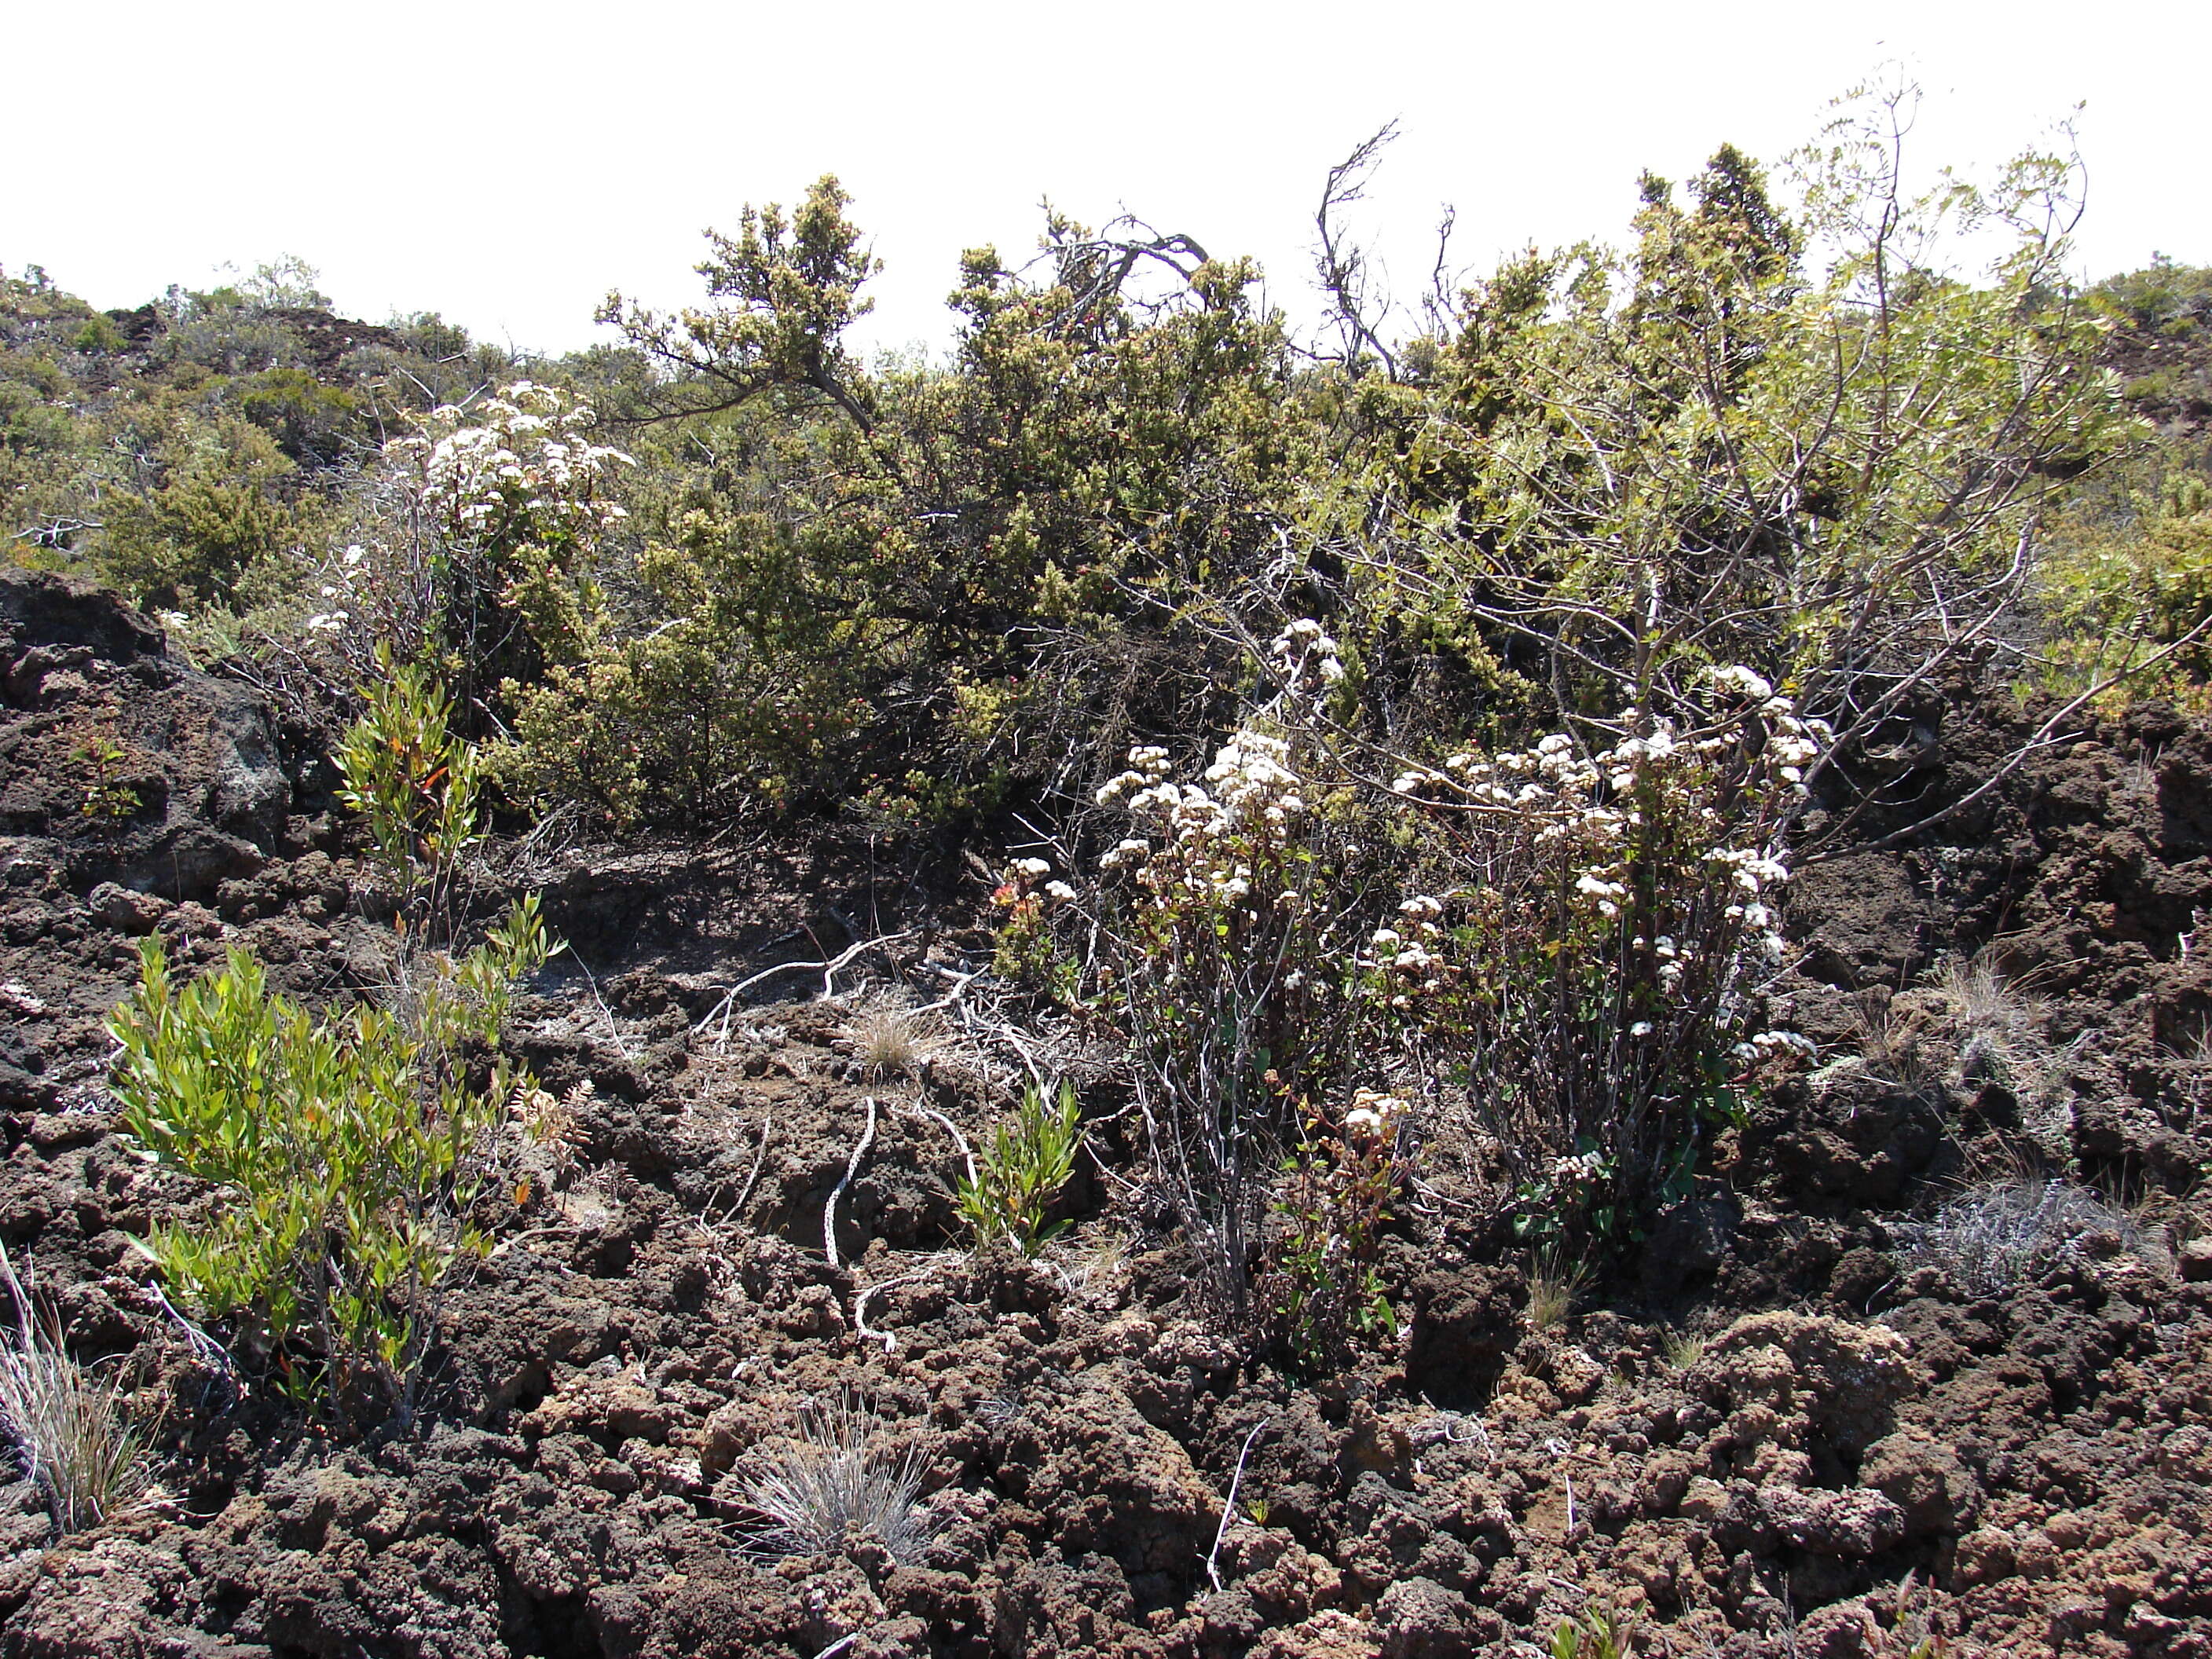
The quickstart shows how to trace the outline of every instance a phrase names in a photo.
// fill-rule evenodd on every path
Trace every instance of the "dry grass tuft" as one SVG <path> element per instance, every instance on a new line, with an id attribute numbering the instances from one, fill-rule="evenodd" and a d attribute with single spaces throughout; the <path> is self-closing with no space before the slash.
<path id="1" fill-rule="evenodd" d="M 765 1468 L 744 1484 L 741 1501 L 769 1522 L 756 1535 L 756 1547 L 764 1556 L 787 1558 L 839 1553 L 858 1540 L 872 1540 L 902 1565 L 917 1564 L 936 1534 L 938 1521 L 919 1504 L 921 1455 L 916 1445 L 896 1455 L 876 1443 L 880 1426 L 872 1412 L 842 1396 L 833 1403 L 809 1405 L 798 1416 L 798 1432 L 768 1458 Z"/>
<path id="2" fill-rule="evenodd" d="M 854 1060 L 869 1077 L 885 1079 L 917 1076 L 930 1056 L 933 1024 L 929 1018 L 889 1002 L 878 1001 L 862 1008 L 847 1030 L 853 1044 Z"/>
<path id="3" fill-rule="evenodd" d="M 1707 1346 L 1707 1339 L 1702 1335 L 1679 1330 L 1668 1332 L 1662 1340 L 1662 1356 L 1667 1367 L 1677 1374 L 1685 1373 L 1694 1368 L 1703 1358 Z"/>
<path id="4" fill-rule="evenodd" d="M 18 1322 L 15 1332 L 0 1340 L 0 1424 L 27 1476 L 45 1489 L 57 1534 L 67 1535 L 97 1525 L 136 1501 L 148 1486 L 146 1444 L 130 1423 L 118 1384 L 99 1382 L 67 1354 L 56 1321 L 38 1322 L 3 1250 L 0 1250 L 0 1274 L 15 1302 Z"/>
<path id="5" fill-rule="evenodd" d="M 1553 1246 L 1537 1250 L 1532 1256 L 1528 1277 L 1529 1297 L 1526 1317 L 1530 1328 L 1535 1331 L 1553 1330 L 1564 1323 L 1591 1276 L 1589 1266 Z"/>
<path id="6" fill-rule="evenodd" d="M 2003 976 L 1986 951 L 1971 957 L 1948 957 L 1939 962 L 1924 984 L 1896 994 L 1879 988 L 1861 994 L 1858 1011 L 1859 1054 L 1836 1064 L 1879 1078 L 1932 1100 L 1946 1088 L 1971 1091 L 1991 1083 L 2008 1091 L 2017 1103 L 2022 1130 L 2046 1159 L 2063 1165 L 2072 1158 L 2073 1091 L 2069 1079 L 2094 1034 L 2085 1032 L 2063 1046 L 2052 1043 L 2046 1034 L 2049 1008 L 2023 981 Z"/>

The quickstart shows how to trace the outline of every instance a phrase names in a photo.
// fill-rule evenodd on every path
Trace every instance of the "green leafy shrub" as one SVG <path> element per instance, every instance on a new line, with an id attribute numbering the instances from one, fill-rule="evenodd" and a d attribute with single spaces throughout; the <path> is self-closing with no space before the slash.
<path id="1" fill-rule="evenodd" d="M 956 1195 L 957 1212 L 970 1225 L 979 1246 L 1004 1241 L 1032 1257 L 1067 1224 L 1048 1220 L 1049 1207 L 1073 1176 L 1076 1152 L 1080 1141 L 1080 1109 L 1072 1086 L 1064 1083 L 1050 1104 L 1036 1087 L 1027 1088 L 1012 1121 L 999 1123 L 976 1158 L 973 1176 L 962 1182 Z"/>
<path id="2" fill-rule="evenodd" d="M 157 1228 L 148 1246 L 167 1277 L 208 1314 L 230 1316 L 297 1397 L 320 1389 L 337 1411 L 371 1392 L 404 1395 L 430 1334 L 429 1315 L 448 1263 L 479 1241 L 459 1219 L 474 1190 L 468 1151 L 495 1124 L 507 1100 L 535 1086 L 495 1052 L 514 986 L 551 953 L 534 895 L 520 901 L 474 949 L 456 952 L 458 861 L 475 837 L 482 767 L 477 751 L 449 730 L 450 699 L 422 669 L 394 668 L 338 748 L 347 801 L 363 811 L 398 912 L 389 975 L 377 1000 L 320 1017 L 269 988 L 260 964 L 234 948 L 222 970 L 181 988 L 173 983 L 158 938 L 143 946 L 139 988 L 109 1021 L 119 1045 L 115 1085 L 131 1132 L 158 1158 L 219 1188 L 209 1222 Z"/>
<path id="3" fill-rule="evenodd" d="M 193 422 L 175 434 L 164 481 L 149 491 L 119 493 L 106 513 L 103 575 L 142 604 L 161 608 L 230 603 L 249 590 L 248 577 L 258 572 L 264 585 L 313 534 L 313 510 L 289 495 L 292 464 L 259 428 L 228 416 L 205 427 Z"/>
<path id="4" fill-rule="evenodd" d="M 270 435 L 288 458 L 298 465 L 327 467 L 340 462 L 364 437 L 364 399 L 345 386 L 327 385 L 305 368 L 276 367 L 243 381 L 237 395 L 237 406 L 246 419 Z"/>
<path id="5" fill-rule="evenodd" d="M 366 1386 L 399 1385 L 422 1353 L 433 1295 L 455 1252 L 477 1242 L 454 1218 L 470 1194 L 463 1157 L 513 1087 L 514 1075 L 501 1063 L 483 1090 L 452 1081 L 427 1091 L 429 1038 L 390 1012 L 368 1005 L 323 1019 L 268 988 L 263 969 L 245 951 L 232 950 L 223 969 L 180 988 L 173 982 L 159 939 L 143 945 L 138 989 L 110 1018 L 120 1049 L 114 1083 L 129 1131 L 161 1160 L 220 1188 L 209 1218 L 156 1226 L 147 1246 L 167 1279 L 207 1314 L 235 1318 L 246 1346 L 273 1364 L 286 1391 L 303 1398 L 319 1387 L 341 1408 Z"/>
<path id="6" fill-rule="evenodd" d="M 2125 677 L 2106 700 L 2115 704 L 2136 696 L 2165 696 L 2189 708 L 2203 708 L 2212 673 L 2212 481 L 2170 452 L 2153 453 L 2073 503 L 2059 520 L 2038 573 L 2039 598 L 2050 629 L 2043 679 L 2052 689 L 2071 693 Z"/>
<path id="7" fill-rule="evenodd" d="M 458 954 L 454 947 L 463 923 L 462 860 L 478 839 L 487 769 L 483 750 L 453 731 L 453 701 L 437 680 L 421 665 L 394 666 L 386 656 L 386 675 L 367 691 L 364 714 L 345 732 L 334 754 L 343 780 L 339 798 L 366 817 L 386 896 L 397 907 L 380 1000 L 421 1043 L 441 1086 L 453 1080 L 454 1054 L 470 1041 L 495 1044 L 514 984 L 564 947 L 545 937 L 536 894 L 518 900 L 477 948 Z"/>
<path id="8" fill-rule="evenodd" d="M 477 839 L 485 771 L 481 751 L 452 730 L 453 700 L 428 670 L 417 665 L 397 665 L 387 650 L 380 656 L 385 675 L 366 690 L 366 712 L 346 731 L 333 756 L 344 781 L 338 793 L 346 805 L 367 817 L 381 877 L 410 920 L 447 919 L 459 861 Z"/>

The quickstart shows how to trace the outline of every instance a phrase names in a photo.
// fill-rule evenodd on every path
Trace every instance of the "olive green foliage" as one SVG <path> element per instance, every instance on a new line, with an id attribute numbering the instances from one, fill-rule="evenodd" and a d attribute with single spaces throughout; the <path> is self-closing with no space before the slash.
<path id="1" fill-rule="evenodd" d="M 321 1394 L 336 1411 L 406 1390 L 428 1341 L 435 1297 L 451 1259 L 480 1241 L 459 1218 L 474 1192 L 465 1156 L 513 1096 L 534 1085 L 495 1052 L 514 987 L 560 947 L 546 939 L 534 895 L 520 902 L 473 950 L 452 950 L 457 864 L 475 835 L 483 763 L 449 728 L 450 700 L 419 668 L 394 669 L 338 747 L 347 800 L 365 814 L 398 919 L 388 982 L 377 1000 L 320 1016 L 270 989 L 252 955 L 234 948 L 222 970 L 179 988 L 157 939 L 143 946 L 139 987 L 109 1022 L 120 1048 L 114 1085 L 130 1131 L 159 1159 L 217 1187 L 210 1218 L 157 1228 L 148 1245 L 168 1280 L 206 1314 L 227 1317 L 294 1395 Z"/>
<path id="2" fill-rule="evenodd" d="M 2039 570 L 2039 588 L 2052 635 L 2039 682 L 2067 691 L 2108 682 L 2125 672 L 2130 678 L 2113 687 L 2113 699 L 2151 692 L 2201 708 L 2212 673 L 2212 474 L 2178 464 L 2173 445 L 2164 445 L 2084 493 L 2054 525 L 2051 550 Z"/>
<path id="3" fill-rule="evenodd" d="M 2033 525 L 2054 491 L 2131 432 L 2097 358 L 2102 331 L 2063 287 L 2062 223 L 2075 175 L 2060 159 L 2023 157 L 1987 189 L 1908 190 L 1894 137 L 1909 113 L 1894 96 L 1853 108 L 1790 169 L 1798 205 L 1786 210 L 1745 156 L 1724 148 L 1694 182 L 1686 206 L 1665 182 L 1647 178 L 1633 245 L 1624 252 L 1589 246 L 1512 260 L 1468 292 L 1456 336 L 1440 342 L 1425 383 L 1373 396 L 1402 435 L 1394 452 L 1340 480 L 1328 522 L 1343 544 L 1382 518 L 1389 556 L 1362 562 L 1354 595 L 1369 619 L 1340 629 L 1374 661 L 1402 630 L 1455 653 L 1508 717 L 1516 701 L 1556 720 L 1674 713 L 1709 667 L 1747 665 L 1835 728 L 1838 741 L 1809 771 L 1840 787 L 1867 746 L 1895 740 L 1899 714 L 1951 665 L 1986 650 L 2027 586 Z M 2004 235 L 2008 249 L 1983 280 L 1969 281 L 1944 264 L 1949 233 L 1966 225 Z"/>
<path id="4" fill-rule="evenodd" d="M 1049 1103 L 1042 1089 L 1028 1087 L 1012 1119 L 998 1124 L 976 1158 L 973 1176 L 961 1182 L 955 1198 L 957 1212 L 970 1227 L 979 1247 L 1006 1242 L 1031 1257 L 1066 1228 L 1066 1222 L 1048 1219 L 1049 1207 L 1073 1176 L 1076 1152 L 1081 1141 L 1081 1113 L 1073 1087 L 1064 1083 Z"/>
<path id="5" fill-rule="evenodd" d="M 135 311 L 99 312 L 58 289 L 40 267 L 0 276 L 0 528 L 15 560 L 98 574 L 149 606 L 191 618 L 197 644 L 267 650 L 314 645 L 307 618 L 329 607 L 319 593 L 332 537 L 358 515 L 364 472 L 377 458 L 380 429 L 479 386 L 507 361 L 429 317 L 374 327 L 331 318 L 305 265 L 293 259 L 263 268 L 235 287 L 169 294 Z"/>
<path id="6" fill-rule="evenodd" d="M 483 1091 L 450 1084 L 424 1097 L 429 1034 L 372 1005 L 325 1020 L 268 988 L 263 969 L 246 951 L 232 950 L 225 969 L 181 988 L 173 982 L 161 944 L 147 942 L 137 992 L 113 1014 L 110 1030 L 121 1048 L 114 1084 L 130 1132 L 162 1161 L 219 1188 L 212 1216 L 157 1226 L 147 1245 L 167 1280 L 206 1314 L 234 1319 L 246 1347 L 266 1359 L 288 1392 L 346 1401 L 365 1387 L 394 1385 L 421 1356 L 429 1297 L 454 1252 L 476 1243 L 451 1217 L 467 1195 L 462 1156 L 496 1110 L 513 1079 L 501 1067 Z M 494 1005 L 479 1006 L 478 1033 L 490 1034 Z"/>
<path id="7" fill-rule="evenodd" d="M 968 255 L 955 302 L 963 329 L 953 363 L 942 369 L 860 365 L 841 343 L 872 269 L 836 180 L 824 179 L 788 218 L 775 207 L 747 216 L 737 238 L 712 237 L 708 307 L 666 317 L 611 300 L 605 312 L 660 375 L 635 392 L 634 411 L 655 422 L 647 441 L 632 501 L 644 545 L 606 580 L 579 634 L 586 648 L 518 698 L 520 768 L 541 787 L 580 799 L 617 817 L 687 818 L 788 799 L 794 786 L 832 786 L 904 821 L 953 819 L 1002 805 L 1010 788 L 1067 779 L 1096 754 L 1078 735 L 1216 704 L 1224 660 L 1171 618 L 1189 583 L 1247 560 L 1273 532 L 1249 507 L 1284 478 L 1287 350 L 1279 326 L 1251 308 L 1249 267 L 1211 264 L 1183 239 L 1093 234 L 1054 218 L 1039 274 L 1009 272 L 990 249 Z M 1140 268 L 1160 271 L 1169 292 L 1154 301 L 1132 291 Z"/>
<path id="8" fill-rule="evenodd" d="M 227 416 L 173 440 L 167 481 L 145 494 L 118 493 L 106 514 L 104 574 L 146 604 L 169 610 L 187 604 L 236 605 L 251 597 L 246 584 L 258 574 L 264 590 L 282 591 L 289 577 L 283 562 L 298 552 L 312 523 L 312 511 L 289 497 L 283 482 L 295 469 L 276 442 L 254 424 Z"/>
<path id="9" fill-rule="evenodd" d="M 2212 663 L 2204 633 L 2212 627 L 2212 440 L 2198 411 L 2212 402 L 2212 271 L 2160 261 L 2145 270 L 2100 284 L 2087 298 L 2112 331 L 2107 352 L 2121 368 L 2128 398 L 2159 424 L 2158 434 L 2118 464 L 2081 481 L 2050 521 L 2037 586 L 2051 636 L 2029 683 L 2069 693 L 2126 676 L 2104 695 L 2108 704 L 2143 695 L 2167 696 L 2193 708 L 2205 706 Z"/>

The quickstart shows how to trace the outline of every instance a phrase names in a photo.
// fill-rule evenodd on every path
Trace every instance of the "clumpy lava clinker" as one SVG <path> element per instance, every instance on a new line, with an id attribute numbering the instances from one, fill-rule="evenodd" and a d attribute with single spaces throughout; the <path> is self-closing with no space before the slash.
<path id="1" fill-rule="evenodd" d="M 2212 996 L 2197 927 L 2212 904 L 2212 731 L 2149 707 L 2050 751 L 1926 834 L 1808 869 L 1792 901 L 1801 959 L 1775 1005 L 1823 1054 L 1717 1148 L 1714 1180 L 1657 1221 L 1647 1247 L 1549 1329 L 1529 1328 L 1525 1257 L 1449 1200 L 1409 1209 L 1383 1255 L 1401 1332 L 1338 1376 L 1299 1380 L 1218 1332 L 1192 1303 L 1177 1243 L 1091 1171 L 1066 1203 L 1076 1227 L 1044 1261 L 962 1254 L 953 1200 L 964 1154 L 1022 1079 L 945 1031 L 914 1077 L 871 1078 L 852 1052 L 852 1006 L 795 974 L 719 1012 L 729 983 L 818 948 L 823 929 L 881 897 L 836 848 L 611 849 L 532 873 L 574 950 L 519 999 L 511 1040 L 566 1115 L 557 1160 L 483 1201 L 492 1248 L 455 1274 L 414 1414 L 362 1436 L 333 1434 L 210 1364 L 160 1304 L 137 1241 L 207 1196 L 133 1155 L 105 1092 L 105 1018 L 151 934 L 193 971 L 246 945 L 296 994 L 333 996 L 374 981 L 377 930 L 317 758 L 288 740 L 252 691 L 179 663 L 152 625 L 88 588 L 0 572 L 0 1235 L 84 1358 L 117 1366 L 157 1443 L 154 1498 L 97 1530 L 53 1542 L 32 1482 L 0 1488 L 0 1656 L 1073 1656 L 1348 1659 L 1516 1652 L 1595 1608 L 1638 1620 L 1652 1652 L 1901 1656 L 1930 1632 L 1953 1654 L 2212 1655 L 2212 1261 L 2196 1185 L 2208 1158 L 2203 1034 Z M 810 1402 L 861 1401 L 921 1471 L 924 1546 L 779 1561 L 763 1551 L 747 1483 Z M 2098 1184 L 2113 1215 L 1994 1291 L 1948 1270 L 1924 1226 L 1943 1194 L 2010 1168 L 2021 1151 Z M 1922 811 L 1961 797 L 2020 732 L 1984 710 L 1928 749 Z M 1978 960 L 2021 994 L 2003 1007 L 1960 966 Z"/>

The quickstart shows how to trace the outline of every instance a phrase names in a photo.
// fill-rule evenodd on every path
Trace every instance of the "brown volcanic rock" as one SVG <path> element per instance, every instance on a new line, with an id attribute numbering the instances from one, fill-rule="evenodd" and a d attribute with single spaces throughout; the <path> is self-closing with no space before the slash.
<path id="1" fill-rule="evenodd" d="M 805 999 L 736 1009 L 730 1034 L 690 1028 L 798 922 L 860 904 L 809 847 L 732 863 L 632 850 L 575 868 L 556 895 L 599 981 L 557 967 L 519 998 L 511 1042 L 574 1106 L 574 1169 L 479 1199 L 492 1252 L 455 1277 L 415 1417 L 349 1438 L 301 1418 L 256 1377 L 242 1397 L 206 1367 L 149 1293 L 133 1239 L 207 1198 L 132 1155 L 104 1107 L 105 1013 L 149 927 L 188 972 L 248 943 L 299 993 L 340 996 L 376 962 L 342 858 L 305 848 L 300 820 L 216 801 L 225 754 L 252 768 L 222 708 L 124 607 L 70 584 L 12 579 L 1 732 L 9 794 L 38 815 L 0 849 L 0 1230 L 78 1352 L 124 1381 L 157 1438 L 153 1505 L 51 1548 L 35 1487 L 0 1490 L 0 1655 L 507 1659 L 701 1654 L 868 1659 L 1109 1655 L 1177 1659 L 1351 1659 L 1546 1646 L 1563 1619 L 1609 1604 L 1643 1619 L 1654 1651 L 1799 1654 L 1893 1659 L 1929 1630 L 1953 1659 L 2051 1654 L 2185 1659 L 2212 1620 L 2212 1287 L 2196 1277 L 2212 1216 L 2190 1180 L 2212 1076 L 2189 1042 L 2212 1008 L 2211 946 L 2179 948 L 2191 907 L 2212 905 L 2212 744 L 2188 722 L 2139 714 L 2026 767 L 1977 819 L 1798 895 L 1800 927 L 1861 978 L 2004 934 L 2016 970 L 2037 969 L 2045 1041 L 2075 1049 L 2063 1133 L 2080 1167 L 2124 1176 L 2136 1238 L 2094 1243 L 1993 1295 L 1914 1264 L 1908 1222 L 2020 1134 L 2024 1104 L 1992 1073 L 1913 1091 L 1844 1076 L 1765 1102 L 1693 1196 L 1613 1263 L 1561 1327 L 1528 1333 L 1522 1255 L 1450 1188 L 1404 1206 L 1382 1261 L 1405 1334 L 1370 1344 L 1343 1376 L 1295 1376 L 1194 1316 L 1184 1252 L 1104 1180 L 1070 1199 L 1076 1230 L 1042 1261 L 955 1254 L 958 1149 L 916 1099 L 982 1137 L 1022 1076 L 950 1042 L 909 1095 L 856 1075 L 842 1006 Z M 763 1562 L 744 1484 L 807 1404 L 846 1395 L 872 1404 L 886 1447 L 915 1449 L 935 1541 L 906 1564 L 862 1540 L 837 1557 Z M 92 823 L 64 736 L 96 714 L 123 738 L 143 817 Z M 249 849 L 221 880 L 133 885 L 128 860 L 186 826 Z M 1867 988 L 1801 980 L 1784 988 L 1836 1059 Z M 879 1129 L 839 1206 L 839 1265 L 823 1257 L 823 1213 L 874 1094 Z M 1931 763 L 1931 787 L 1976 751 L 1963 715 Z M 1227 1527 L 1222 1513 L 1241 1447 L 1261 1420 Z"/>

